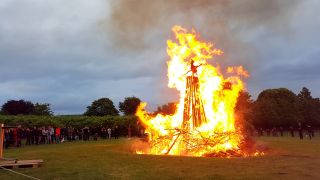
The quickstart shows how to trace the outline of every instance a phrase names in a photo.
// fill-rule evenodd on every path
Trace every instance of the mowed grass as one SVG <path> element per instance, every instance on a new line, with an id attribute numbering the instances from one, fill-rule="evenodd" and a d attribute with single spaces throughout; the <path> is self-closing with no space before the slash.
<path id="1" fill-rule="evenodd" d="M 131 144 L 137 140 L 132 139 L 108 140 L 104 140 L 85 142 L 74 142 L 61 144 L 49 145 L 30 146 L 19 148 L 12 148 L 5 151 L 5 157 L 15 157 L 21 159 L 43 159 L 45 162 L 43 167 L 32 169 L 15 169 L 16 171 L 42 179 L 291 179 L 320 179 L 320 138 L 299 140 L 298 138 L 284 137 L 265 137 L 261 138 L 256 138 L 257 143 L 265 145 L 269 149 L 264 156 L 257 157 L 237 158 L 217 158 L 164 156 L 142 155 L 138 155 L 131 152 Z M 0 180 L 15 179 L 26 179 L 22 177 L 0 169 Z"/>

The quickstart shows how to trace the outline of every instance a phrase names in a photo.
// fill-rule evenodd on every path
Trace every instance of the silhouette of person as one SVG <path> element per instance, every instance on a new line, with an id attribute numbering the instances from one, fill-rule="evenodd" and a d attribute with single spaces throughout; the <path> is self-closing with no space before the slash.
<path id="1" fill-rule="evenodd" d="M 193 74 L 196 74 L 197 73 L 197 69 L 200 65 L 201 67 L 201 64 L 197 66 L 194 65 L 194 61 L 192 59 L 191 61 L 191 67 L 190 68 Z"/>
<path id="2" fill-rule="evenodd" d="M 303 128 L 301 123 L 299 121 L 298 126 L 299 135 L 300 139 L 303 139 Z"/>
<path id="3" fill-rule="evenodd" d="M 282 126 L 280 126 L 279 131 L 280 131 L 280 135 L 283 136 L 283 130 Z"/>
<path id="4" fill-rule="evenodd" d="M 310 141 L 312 138 L 312 129 L 310 125 L 307 125 L 307 131 Z"/>
<path id="5" fill-rule="evenodd" d="M 294 137 L 294 130 L 292 126 L 290 126 L 290 131 L 291 137 Z"/>

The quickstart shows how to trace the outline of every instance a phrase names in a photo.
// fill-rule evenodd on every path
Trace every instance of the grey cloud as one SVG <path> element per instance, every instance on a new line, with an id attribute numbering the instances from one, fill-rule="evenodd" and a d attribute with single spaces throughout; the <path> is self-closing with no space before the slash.
<path id="1" fill-rule="evenodd" d="M 57 114 L 73 114 L 84 113 L 86 106 L 99 97 L 109 97 L 114 101 L 116 106 L 127 96 L 136 96 L 149 103 L 151 110 L 162 104 L 179 99 L 176 90 L 167 88 L 166 63 L 168 59 L 166 52 L 166 40 L 172 37 L 171 28 L 174 24 L 179 24 L 188 28 L 194 27 L 205 40 L 214 42 L 217 47 L 223 49 L 225 54 L 210 62 L 219 62 L 223 67 L 229 65 L 243 65 L 250 71 L 251 77 L 247 80 L 249 92 L 255 95 L 265 88 L 282 87 L 287 87 L 297 91 L 303 86 L 310 87 L 315 96 L 320 96 L 319 75 L 318 71 L 320 50 L 317 38 L 320 20 L 318 11 L 319 1 L 315 0 L 301 1 L 282 0 L 260 1 L 251 0 L 229 1 L 220 0 L 214 1 L 205 0 L 197 1 L 180 1 L 116 0 L 106 2 L 102 0 L 88 1 L 84 0 L 56 1 L 22 1 L 14 0 L 0 2 L 0 105 L 9 99 L 18 99 L 22 98 L 36 102 L 49 102 Z"/>

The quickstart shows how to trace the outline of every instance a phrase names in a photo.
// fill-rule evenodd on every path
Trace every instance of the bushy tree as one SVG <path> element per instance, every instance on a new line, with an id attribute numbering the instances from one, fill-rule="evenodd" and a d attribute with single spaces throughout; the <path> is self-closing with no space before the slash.
<path id="1" fill-rule="evenodd" d="M 137 108 L 139 105 L 141 101 L 139 98 L 132 96 L 134 97 L 126 97 L 124 101 L 119 103 L 119 110 L 125 114 L 126 115 L 132 115 L 136 113 Z"/>
<path id="2" fill-rule="evenodd" d="M 89 116 L 104 116 L 109 115 L 114 116 L 118 116 L 119 114 L 118 110 L 115 107 L 112 101 L 108 98 L 100 98 L 100 99 L 93 101 L 91 105 L 87 107 L 87 111 L 83 114 Z"/>
<path id="3" fill-rule="evenodd" d="M 308 88 L 304 87 L 301 90 L 298 95 L 299 101 L 299 108 L 302 114 L 303 118 L 303 123 L 306 124 L 315 126 L 320 124 L 320 103 L 319 98 L 313 98 L 311 95 L 311 93 Z"/>
<path id="4" fill-rule="evenodd" d="M 46 103 L 40 104 L 42 103 L 37 103 L 35 104 L 34 105 L 34 109 L 32 114 L 34 115 L 49 116 L 53 115 L 53 113 L 50 108 L 50 104 Z"/>
<path id="5" fill-rule="evenodd" d="M 20 100 L 10 100 L 8 101 L 4 104 L 3 105 L 1 109 L 2 113 L 9 115 L 20 115 L 18 114 L 24 115 L 28 115 L 33 113 L 34 109 L 34 104 L 32 102 L 23 100 L 22 99 Z"/>
<path id="6" fill-rule="evenodd" d="M 299 100 L 297 96 L 291 91 L 285 88 L 280 88 L 278 89 L 268 89 L 261 92 L 258 97 L 254 105 L 254 120 L 253 122 L 255 126 L 260 127 L 286 126 L 296 125 L 300 121 L 302 120 L 302 116 L 299 110 Z"/>

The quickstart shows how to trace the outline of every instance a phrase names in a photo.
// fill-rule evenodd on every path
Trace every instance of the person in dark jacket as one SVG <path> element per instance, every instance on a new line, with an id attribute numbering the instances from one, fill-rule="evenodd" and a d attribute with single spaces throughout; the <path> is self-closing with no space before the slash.
<path id="1" fill-rule="evenodd" d="M 307 130 L 308 136 L 311 141 L 312 138 L 312 129 L 311 125 L 307 125 Z"/>
<path id="2" fill-rule="evenodd" d="M 30 128 L 26 128 L 25 130 L 26 138 L 26 145 L 31 145 L 32 139 L 31 131 Z"/>
<path id="3" fill-rule="evenodd" d="M 17 133 L 17 141 L 16 145 L 17 147 L 21 147 L 21 140 L 23 136 L 23 131 L 21 127 L 21 125 L 19 125 L 17 129 L 16 127 Z"/>
<path id="4" fill-rule="evenodd" d="M 114 135 L 115 139 L 118 139 L 119 137 L 119 127 L 116 125 L 114 129 Z"/>
<path id="5" fill-rule="evenodd" d="M 86 128 L 83 128 L 83 140 L 85 141 L 89 141 L 89 134 L 90 132 L 88 127 L 84 127 Z"/>
<path id="6" fill-rule="evenodd" d="M 299 121 L 298 126 L 299 135 L 300 139 L 303 139 L 303 128 L 301 123 Z"/>
<path id="7" fill-rule="evenodd" d="M 291 125 L 289 129 L 290 131 L 291 137 L 294 137 L 294 129 Z"/>
<path id="8" fill-rule="evenodd" d="M 5 129 L 4 134 L 4 147 L 7 149 L 9 147 L 10 143 L 10 139 L 9 130 L 7 129 Z"/>

